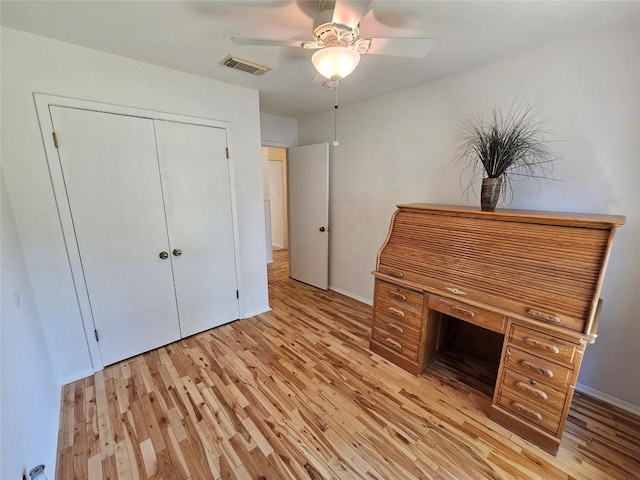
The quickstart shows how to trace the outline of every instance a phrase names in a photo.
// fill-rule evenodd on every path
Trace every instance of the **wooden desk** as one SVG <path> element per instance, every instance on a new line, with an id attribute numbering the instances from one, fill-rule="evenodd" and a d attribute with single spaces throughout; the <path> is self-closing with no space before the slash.
<path id="1" fill-rule="evenodd" d="M 374 316 L 370 344 L 370 349 L 417 376 L 431 362 L 442 345 L 443 314 L 504 335 L 501 358 L 490 414 L 492 419 L 555 455 L 558 449 L 586 345 L 595 341 L 601 303 L 599 296 L 616 227 L 623 225 L 625 220 L 622 216 L 577 214 L 508 210 L 484 212 L 474 208 L 436 205 L 399 205 L 392 218 L 388 235 L 378 254 L 374 298 Z"/>

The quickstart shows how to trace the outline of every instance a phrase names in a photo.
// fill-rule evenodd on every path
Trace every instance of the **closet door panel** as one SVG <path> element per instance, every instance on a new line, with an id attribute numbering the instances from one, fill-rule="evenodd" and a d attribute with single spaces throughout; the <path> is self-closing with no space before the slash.
<path id="1" fill-rule="evenodd" d="M 164 121 L 155 121 L 158 150 L 171 248 L 181 250 L 181 256 L 171 255 L 181 329 L 183 337 L 197 333 L 239 318 L 234 235 L 229 168 L 229 161 L 226 157 L 226 133 L 225 129 Z"/>
<path id="2" fill-rule="evenodd" d="M 79 293 L 86 289 L 95 326 L 100 336 L 99 345 L 104 365 L 110 364 L 179 339 L 180 335 L 170 260 L 158 258 L 160 251 L 169 251 L 154 133 L 153 120 L 63 107 L 50 107 L 53 122 L 59 141 L 59 158 L 64 178 L 85 284 L 76 286 Z"/>

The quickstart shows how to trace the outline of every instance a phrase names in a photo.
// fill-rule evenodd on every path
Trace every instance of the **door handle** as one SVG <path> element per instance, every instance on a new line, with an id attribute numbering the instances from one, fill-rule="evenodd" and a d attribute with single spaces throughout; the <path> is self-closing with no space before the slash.
<path id="1" fill-rule="evenodd" d="M 325 227 L 320 227 L 319 230 L 321 232 L 325 232 Z"/>
<path id="2" fill-rule="evenodd" d="M 163 251 L 159 253 L 159 257 L 162 259 L 166 259 L 170 256 L 169 255 L 166 251 Z"/>
<path id="3" fill-rule="evenodd" d="M 178 257 L 182 255 L 182 251 L 179 249 L 174 249 L 172 252 L 174 256 Z"/>

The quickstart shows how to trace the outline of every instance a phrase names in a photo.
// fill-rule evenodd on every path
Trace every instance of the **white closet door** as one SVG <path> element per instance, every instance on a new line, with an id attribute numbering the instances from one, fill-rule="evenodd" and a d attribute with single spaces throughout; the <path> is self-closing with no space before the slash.
<path id="1" fill-rule="evenodd" d="M 229 161 L 226 157 L 226 133 L 224 129 L 156 120 L 156 134 L 171 247 L 173 268 L 181 329 L 183 338 L 239 318 L 234 237 L 229 168 Z"/>
<path id="2" fill-rule="evenodd" d="M 103 362 L 107 365 L 180 339 L 170 258 L 163 259 L 158 255 L 169 250 L 153 125 L 152 120 L 62 107 L 49 107 L 59 143 L 59 157 L 64 178 L 86 285 L 76 287 L 87 291 L 94 323 L 99 335 L 99 344 Z"/>

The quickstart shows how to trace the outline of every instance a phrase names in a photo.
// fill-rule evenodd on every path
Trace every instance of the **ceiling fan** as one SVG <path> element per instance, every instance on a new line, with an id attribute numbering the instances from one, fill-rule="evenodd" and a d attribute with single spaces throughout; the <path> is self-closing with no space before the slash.
<path id="1" fill-rule="evenodd" d="M 425 58 L 435 43 L 434 38 L 422 38 L 390 37 L 386 38 L 360 37 L 359 25 L 362 17 L 369 11 L 371 0 L 337 0 L 333 1 L 319 0 L 320 12 L 313 21 L 313 40 L 305 41 L 231 37 L 232 42 L 237 45 L 258 46 L 275 46 L 294 47 L 317 50 L 312 57 L 312 62 L 318 73 L 330 80 L 324 84 L 335 82 L 335 87 L 344 78 L 354 71 L 360 60 L 360 54 L 375 54 L 419 58 Z"/>

